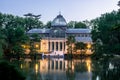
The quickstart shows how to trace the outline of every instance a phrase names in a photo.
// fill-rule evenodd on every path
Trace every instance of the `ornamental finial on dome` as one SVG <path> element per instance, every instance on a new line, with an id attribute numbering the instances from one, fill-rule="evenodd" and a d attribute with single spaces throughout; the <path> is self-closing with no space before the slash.
<path id="1" fill-rule="evenodd" d="M 61 11 L 59 11 L 59 15 L 61 15 Z"/>

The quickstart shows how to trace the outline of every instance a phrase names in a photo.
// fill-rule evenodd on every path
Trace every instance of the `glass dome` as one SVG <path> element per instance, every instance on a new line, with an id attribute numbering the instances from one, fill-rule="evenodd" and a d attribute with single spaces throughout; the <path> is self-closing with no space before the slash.
<path id="1" fill-rule="evenodd" d="M 60 14 L 52 21 L 51 26 L 66 26 L 67 25 L 66 21 L 62 15 Z"/>

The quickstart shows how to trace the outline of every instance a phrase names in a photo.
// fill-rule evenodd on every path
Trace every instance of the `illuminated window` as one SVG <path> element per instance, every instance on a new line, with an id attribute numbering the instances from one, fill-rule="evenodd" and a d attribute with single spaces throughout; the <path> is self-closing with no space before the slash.
<path id="1" fill-rule="evenodd" d="M 87 44 L 87 48 L 90 49 L 91 48 L 91 44 Z"/>
<path id="2" fill-rule="evenodd" d="M 37 48 L 39 48 L 39 45 L 37 44 L 34 46 Z"/>

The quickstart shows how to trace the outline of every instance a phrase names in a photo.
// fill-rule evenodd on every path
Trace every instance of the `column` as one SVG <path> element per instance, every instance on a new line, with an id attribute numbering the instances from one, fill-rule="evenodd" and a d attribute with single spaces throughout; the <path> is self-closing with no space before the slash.
<path id="1" fill-rule="evenodd" d="M 48 41 L 48 51 L 50 51 L 50 41 Z"/>
<path id="2" fill-rule="evenodd" d="M 52 42 L 50 42 L 50 51 L 52 51 Z"/>
<path id="3" fill-rule="evenodd" d="M 62 51 L 64 51 L 64 40 L 62 43 Z"/>
<path id="4" fill-rule="evenodd" d="M 56 42 L 54 42 L 54 51 L 56 51 Z"/>
<path id="5" fill-rule="evenodd" d="M 67 46 L 65 41 L 64 43 L 64 51 L 68 50 L 67 49 Z"/>
<path id="6" fill-rule="evenodd" d="M 60 51 L 60 42 L 58 42 L 58 51 Z"/>

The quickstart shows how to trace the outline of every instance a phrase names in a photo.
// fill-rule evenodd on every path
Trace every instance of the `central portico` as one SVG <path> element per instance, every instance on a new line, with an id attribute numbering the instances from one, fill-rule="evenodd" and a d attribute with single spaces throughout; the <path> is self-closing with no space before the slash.
<path id="1" fill-rule="evenodd" d="M 62 15 L 59 14 L 52 22 L 51 25 L 51 29 L 49 31 L 49 37 L 47 38 L 43 38 L 41 41 L 41 45 L 47 44 L 45 45 L 49 44 L 48 45 L 48 49 L 47 46 L 46 47 L 47 49 L 45 50 L 44 46 L 43 49 L 40 50 L 43 50 L 48 51 L 54 53 L 55 54 L 62 53 L 66 52 L 66 37 L 65 39 L 66 35 L 66 32 L 65 32 L 67 28 L 67 24 L 65 20 Z M 46 40 L 46 44 L 45 42 Z"/>

